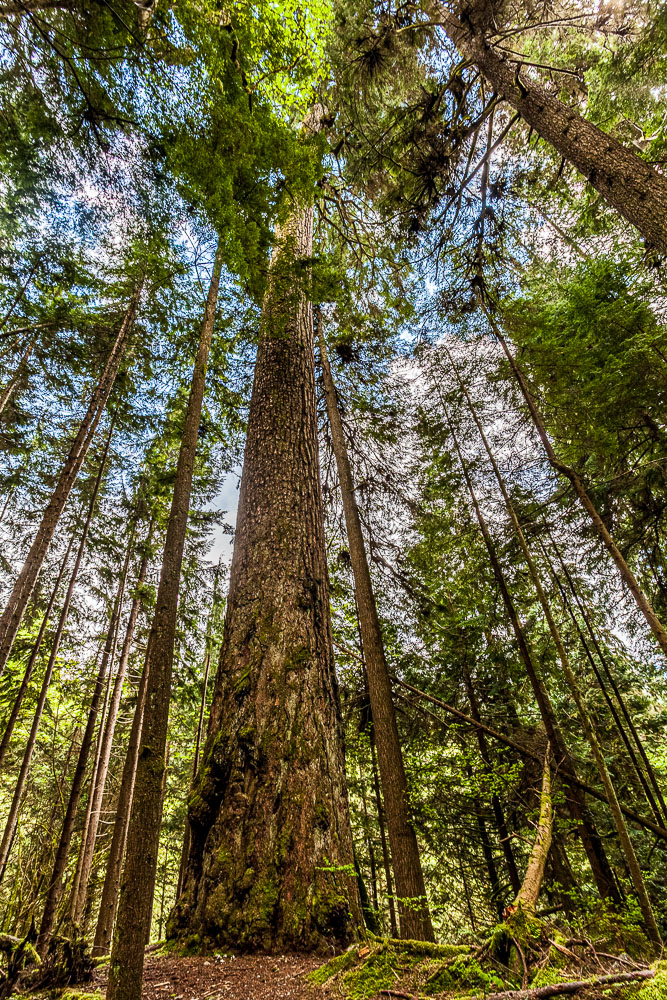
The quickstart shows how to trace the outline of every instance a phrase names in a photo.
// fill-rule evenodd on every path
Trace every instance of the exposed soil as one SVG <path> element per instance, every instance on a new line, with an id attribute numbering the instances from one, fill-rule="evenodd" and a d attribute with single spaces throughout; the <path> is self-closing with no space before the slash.
<path id="1" fill-rule="evenodd" d="M 305 982 L 305 975 L 327 959 L 321 957 L 290 955 L 283 956 L 247 955 L 236 957 L 187 957 L 183 958 L 146 956 L 143 983 L 143 1000 L 265 1000 L 317 1000 L 324 996 L 324 991 Z M 105 991 L 108 969 L 104 967 L 95 972 L 92 983 L 84 985 L 83 989 Z"/>

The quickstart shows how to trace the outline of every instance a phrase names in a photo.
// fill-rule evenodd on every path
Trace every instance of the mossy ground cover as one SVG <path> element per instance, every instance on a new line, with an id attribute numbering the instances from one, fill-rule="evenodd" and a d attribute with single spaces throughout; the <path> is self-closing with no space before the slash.
<path id="1" fill-rule="evenodd" d="M 543 960 L 529 969 L 527 978 L 524 969 L 511 962 L 508 967 L 489 948 L 466 945 L 436 945 L 413 941 L 371 939 L 368 943 L 351 948 L 310 973 L 308 981 L 333 996 L 356 1000 L 369 1000 L 387 992 L 417 998 L 452 998 L 456 1000 L 480 999 L 494 993 L 546 986 L 574 980 L 592 980 L 591 987 L 574 995 L 581 1000 L 667 1000 L 667 962 L 657 962 L 655 979 L 642 983 L 595 985 L 595 977 L 606 972 L 628 971 L 628 967 L 617 962 L 601 970 L 596 958 L 579 958 L 570 951 L 571 960 L 564 954 L 565 946 L 559 948 L 549 947 L 549 940 L 544 938 L 546 946 Z"/>

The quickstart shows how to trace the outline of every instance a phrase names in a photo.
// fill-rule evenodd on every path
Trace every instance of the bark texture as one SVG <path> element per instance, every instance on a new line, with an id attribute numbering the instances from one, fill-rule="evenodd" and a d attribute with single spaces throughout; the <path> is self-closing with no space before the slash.
<path id="1" fill-rule="evenodd" d="M 338 472 L 355 587 L 359 626 L 365 662 L 371 710 L 399 908 L 401 937 L 409 939 L 434 941 L 435 937 L 429 912 L 417 838 L 410 816 L 407 783 L 381 629 L 377 611 L 346 442 L 324 338 L 320 324 L 319 341 L 322 375 L 333 448 Z"/>
<path id="2" fill-rule="evenodd" d="M 223 251 L 218 247 L 203 318 L 177 465 L 172 502 L 168 522 L 155 610 L 147 647 L 144 670 L 147 674 L 146 702 L 127 839 L 126 859 L 121 882 L 117 921 L 113 940 L 107 1000 L 140 1000 L 145 945 L 149 937 L 163 801 L 166 743 L 181 567 L 188 520 L 193 474 L 208 360 L 214 326 Z"/>
<path id="3" fill-rule="evenodd" d="M 107 954 L 110 947 L 120 888 L 122 863 L 125 849 L 139 753 L 148 675 L 144 664 L 137 696 L 137 700 L 130 733 L 116 809 L 116 816 L 108 858 L 92 953 L 95 957 Z M 141 603 L 138 597 L 137 604 Z"/>
<path id="4" fill-rule="evenodd" d="M 313 357 L 313 318 L 303 285 L 312 248 L 312 207 L 295 208 L 274 252 L 263 313 L 250 412 L 224 633 L 205 747 L 189 811 L 191 845 L 184 892 L 169 922 L 167 936 L 196 936 L 215 946 L 272 951 L 313 950 L 348 943 L 360 918 L 345 783 L 337 686 L 334 672 L 319 466 Z"/>
<path id="5" fill-rule="evenodd" d="M 46 508 L 24 565 L 20 572 L 0 621 L 0 676 L 3 671 L 48 549 L 73 486 L 82 467 L 115 381 L 129 336 L 141 291 L 140 284 L 133 295 L 125 314 L 106 364 L 62 469 L 52 496 Z"/>
<path id="6" fill-rule="evenodd" d="M 553 810 L 551 793 L 550 750 L 547 744 L 543 768 L 543 776 L 540 800 L 540 810 L 536 833 L 528 863 L 521 886 L 514 900 L 514 906 L 522 908 L 529 913 L 534 913 L 539 895 L 552 838 Z"/>
<path id="7" fill-rule="evenodd" d="M 484 37 L 487 26 L 475 17 L 473 4 L 466 15 L 457 16 L 435 0 L 433 7 L 447 34 L 464 58 L 477 66 L 496 92 L 517 110 L 526 123 L 555 148 L 563 158 L 577 168 L 610 205 L 639 230 L 649 248 L 661 251 L 667 250 L 667 178 L 629 149 L 559 100 L 531 77 L 519 58 L 506 55 L 493 48 Z"/>

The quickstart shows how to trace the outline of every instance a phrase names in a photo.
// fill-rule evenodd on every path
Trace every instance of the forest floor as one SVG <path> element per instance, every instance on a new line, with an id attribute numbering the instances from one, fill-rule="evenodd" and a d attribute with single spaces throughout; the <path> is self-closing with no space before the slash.
<path id="1" fill-rule="evenodd" d="M 321 963 L 324 959 L 290 954 L 285 956 L 245 955 L 237 957 L 147 957 L 144 968 L 143 1000 L 266 1000 L 316 1000 L 324 995 L 324 991 L 307 983 L 305 976 Z M 87 993 L 98 990 L 103 994 L 106 988 L 108 967 L 104 966 L 95 972 L 92 982 L 83 986 Z"/>

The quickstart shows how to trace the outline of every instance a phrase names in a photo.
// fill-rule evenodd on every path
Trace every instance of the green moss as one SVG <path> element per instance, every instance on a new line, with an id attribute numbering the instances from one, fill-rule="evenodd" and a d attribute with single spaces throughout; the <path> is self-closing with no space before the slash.
<path id="1" fill-rule="evenodd" d="M 100 991 L 86 991 L 69 988 L 60 993 L 56 994 L 58 1000 L 99 1000 L 104 994 Z"/>
<path id="2" fill-rule="evenodd" d="M 656 971 L 656 975 L 654 979 L 650 980 L 644 984 L 639 992 L 641 1000 L 667 1000 L 667 961 L 663 960 L 655 963 L 654 967 Z"/>
<path id="3" fill-rule="evenodd" d="M 399 977 L 396 972 L 399 961 L 398 955 L 394 949 L 382 946 L 371 954 L 363 963 L 345 974 L 342 981 L 343 994 L 351 1000 L 362 1000 L 373 996 L 382 990 L 394 987 Z"/>
<path id="4" fill-rule="evenodd" d="M 338 956 L 310 975 L 310 982 L 321 985 L 335 978 L 338 993 L 352 1000 L 364 1000 L 385 989 L 401 989 L 396 985 L 407 979 L 410 983 L 409 989 L 416 992 L 419 984 L 439 970 L 444 961 L 448 965 L 455 961 L 466 961 L 469 947 L 458 945 L 438 945 L 426 942 L 409 940 L 381 939 L 370 935 L 371 948 L 357 946 Z"/>
<path id="5" fill-rule="evenodd" d="M 248 668 L 242 672 L 234 684 L 234 692 L 237 697 L 241 697 L 249 693 L 251 688 L 250 677 L 250 669 Z"/>
<path id="6" fill-rule="evenodd" d="M 458 992 L 464 991 L 468 993 L 472 990 L 487 993 L 503 990 L 507 985 L 502 977 L 493 969 L 485 971 L 477 960 L 466 955 L 460 955 L 430 975 L 425 984 L 425 991 L 428 995 L 447 991 Z"/>
<path id="7" fill-rule="evenodd" d="M 537 988 L 543 986 L 549 986 L 563 981 L 567 981 L 573 978 L 570 974 L 564 973 L 562 969 L 550 964 L 550 965 L 542 969 L 538 969 L 531 981 L 531 988 Z"/>
<path id="8" fill-rule="evenodd" d="M 467 945 L 439 944 L 434 943 L 408 939 L 387 939 L 387 944 L 397 951 L 417 955 L 423 958 L 425 957 L 440 958 L 444 959 L 449 958 L 469 952 L 471 948 Z"/>
<path id="9" fill-rule="evenodd" d="M 308 974 L 307 980 L 315 985 L 322 985 L 338 973 L 348 970 L 355 965 L 358 959 L 358 948 L 353 948 L 333 958 L 324 965 Z"/>

